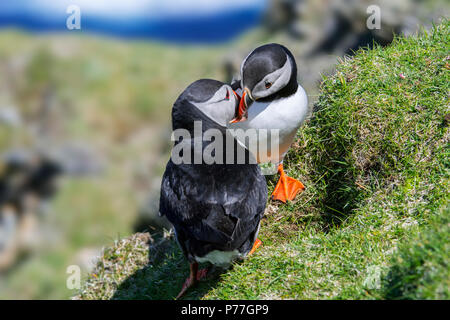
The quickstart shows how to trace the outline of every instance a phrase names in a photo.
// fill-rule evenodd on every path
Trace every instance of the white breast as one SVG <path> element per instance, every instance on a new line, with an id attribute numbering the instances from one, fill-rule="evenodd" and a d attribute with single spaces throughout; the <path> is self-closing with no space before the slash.
<path id="1" fill-rule="evenodd" d="M 228 125 L 229 129 L 256 129 L 258 138 L 257 141 L 250 141 L 247 139 L 242 139 L 242 136 L 235 135 L 239 141 L 252 151 L 258 150 L 257 158 L 259 163 L 264 163 L 268 162 L 277 163 L 281 162 L 294 139 L 297 131 L 307 117 L 308 109 L 307 95 L 303 88 L 299 86 L 297 92 L 292 96 L 267 103 L 259 102 L 254 102 L 248 110 L 248 120 Z M 273 134 L 269 133 L 274 128 Z M 263 129 L 267 129 L 267 134 Z M 259 148 L 255 149 L 258 144 Z"/>

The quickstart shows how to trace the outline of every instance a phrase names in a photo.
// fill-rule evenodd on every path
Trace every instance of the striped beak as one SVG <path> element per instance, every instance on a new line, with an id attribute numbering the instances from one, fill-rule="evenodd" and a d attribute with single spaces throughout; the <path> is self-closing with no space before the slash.
<path id="1" fill-rule="evenodd" d="M 238 100 L 240 100 L 238 110 L 237 108 L 237 113 L 236 117 L 232 120 L 231 119 L 230 123 L 234 123 L 241 122 L 247 120 L 248 112 L 248 107 L 252 100 L 248 88 L 245 88 L 242 97 Z M 239 96 L 233 91 L 238 98 Z M 246 101 L 249 100 L 251 101 Z"/>

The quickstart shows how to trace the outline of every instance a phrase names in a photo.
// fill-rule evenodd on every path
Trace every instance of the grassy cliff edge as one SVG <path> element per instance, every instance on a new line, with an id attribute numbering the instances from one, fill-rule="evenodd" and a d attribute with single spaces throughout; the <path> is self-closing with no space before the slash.
<path id="1" fill-rule="evenodd" d="M 449 135 L 448 131 L 450 67 L 450 23 L 446 20 L 432 30 L 413 37 L 396 39 L 388 48 L 376 47 L 372 50 L 361 50 L 352 58 L 347 58 L 340 62 L 334 75 L 324 79 L 313 117 L 298 131 L 298 138 L 285 160 L 288 174 L 304 182 L 307 188 L 294 202 L 285 205 L 269 202 L 260 235 L 264 245 L 253 256 L 222 274 L 204 281 L 185 297 L 191 299 L 406 299 L 410 298 L 449 299 L 450 284 L 448 231 L 449 225 L 448 191 L 449 187 Z M 137 234 L 125 239 L 117 240 L 113 246 L 106 248 L 94 271 L 87 278 L 75 299 L 173 299 L 188 272 L 186 263 L 172 236 L 165 236 L 155 240 L 146 234 Z M 273 191 L 274 181 L 269 180 L 269 192 Z"/>

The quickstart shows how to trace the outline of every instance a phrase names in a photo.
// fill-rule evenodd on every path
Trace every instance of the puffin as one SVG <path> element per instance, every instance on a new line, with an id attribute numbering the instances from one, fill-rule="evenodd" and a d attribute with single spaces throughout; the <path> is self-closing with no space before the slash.
<path id="1" fill-rule="evenodd" d="M 160 200 L 160 215 L 165 216 L 173 224 L 177 241 L 190 265 L 190 273 L 183 285 L 177 299 L 184 295 L 187 290 L 207 275 L 208 269 L 199 270 L 199 263 L 207 263 L 227 269 L 234 260 L 241 260 L 254 252 L 262 243 L 257 237 L 267 201 L 267 188 L 266 181 L 258 165 L 249 152 L 229 132 L 226 126 L 236 116 L 239 103 L 239 98 L 229 85 L 212 79 L 200 79 L 188 86 L 175 102 L 172 109 L 172 124 L 173 132 L 185 132 L 181 139 L 175 139 L 171 155 L 162 178 Z M 204 137 L 209 132 L 214 132 L 214 142 Z M 214 162 L 203 155 L 209 150 L 214 157 Z M 211 151 L 210 145 L 216 142 L 222 142 Z M 244 161 L 236 161 L 239 154 L 244 154 Z M 200 155 L 200 161 L 189 161 L 195 158 Z M 195 128 L 201 123 L 201 131 Z M 189 159 L 180 161 L 180 156 L 184 158 Z"/>
<path id="2" fill-rule="evenodd" d="M 299 181 L 291 177 L 287 176 L 283 168 L 283 160 L 295 137 L 297 131 L 308 116 L 308 101 L 306 92 L 297 81 L 297 67 L 295 59 L 291 52 L 283 45 L 272 43 L 257 47 L 243 60 L 240 71 L 241 79 L 232 83 L 232 88 L 242 94 L 236 117 L 227 125 L 230 129 L 257 130 L 257 139 L 245 139 L 241 136 L 236 136 L 241 143 L 251 150 L 257 150 L 256 156 L 258 163 L 271 163 L 276 165 L 280 177 L 272 194 L 272 199 L 284 202 L 294 200 L 297 194 L 305 189 L 304 185 Z M 261 129 L 265 130 L 265 134 L 260 134 Z M 272 134 L 274 128 L 278 134 Z"/>

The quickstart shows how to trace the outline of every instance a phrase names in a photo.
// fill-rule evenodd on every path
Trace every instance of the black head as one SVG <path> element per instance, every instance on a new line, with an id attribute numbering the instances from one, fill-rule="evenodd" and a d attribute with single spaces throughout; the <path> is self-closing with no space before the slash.
<path id="1" fill-rule="evenodd" d="M 241 67 L 242 87 L 251 100 L 273 100 L 279 97 L 284 97 L 295 93 L 298 87 L 297 80 L 297 68 L 295 60 L 291 52 L 285 47 L 279 44 L 268 44 L 259 47 L 252 51 L 243 62 Z"/>
<path id="2" fill-rule="evenodd" d="M 225 127 L 228 122 L 232 120 L 235 116 L 239 100 L 230 86 L 222 82 L 210 79 L 202 79 L 196 81 L 187 87 L 183 93 L 179 97 L 175 103 L 172 112 L 173 130 L 181 128 L 190 130 L 191 126 L 194 121 L 202 121 L 215 124 L 215 126 L 220 126 Z"/>

